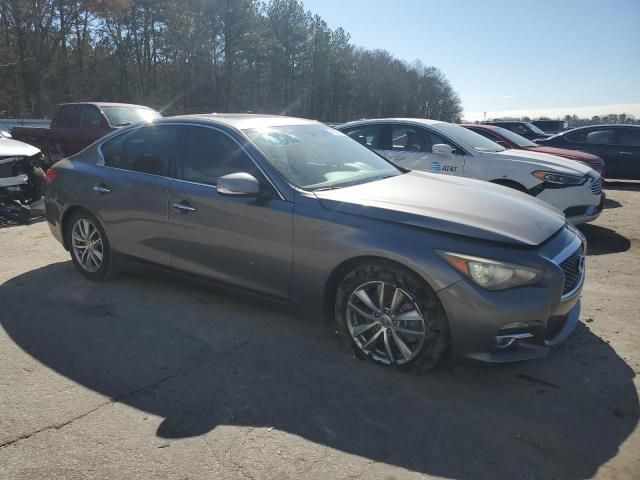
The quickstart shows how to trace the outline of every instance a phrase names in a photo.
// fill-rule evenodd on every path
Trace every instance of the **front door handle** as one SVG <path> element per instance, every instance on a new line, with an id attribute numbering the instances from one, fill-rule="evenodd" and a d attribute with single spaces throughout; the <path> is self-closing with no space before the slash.
<path id="1" fill-rule="evenodd" d="M 172 208 L 182 213 L 189 213 L 194 212 L 197 210 L 195 207 L 191 206 L 189 202 L 182 200 L 184 201 L 177 202 L 172 205 Z"/>
<path id="2" fill-rule="evenodd" d="M 111 193 L 112 191 L 111 187 L 103 183 L 98 184 L 94 185 L 93 190 L 93 191 L 98 193 L 103 194 Z"/>
<path id="3" fill-rule="evenodd" d="M 634 152 L 624 151 L 620 151 L 619 154 L 622 155 L 632 155 L 633 153 Z"/>

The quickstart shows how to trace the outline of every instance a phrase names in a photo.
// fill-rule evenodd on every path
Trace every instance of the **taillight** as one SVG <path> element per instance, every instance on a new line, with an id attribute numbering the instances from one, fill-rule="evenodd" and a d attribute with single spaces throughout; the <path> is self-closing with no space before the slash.
<path id="1" fill-rule="evenodd" d="M 47 184 L 49 184 L 57 177 L 58 173 L 59 173 L 57 169 L 53 168 L 49 168 L 46 173 L 46 178 Z"/>

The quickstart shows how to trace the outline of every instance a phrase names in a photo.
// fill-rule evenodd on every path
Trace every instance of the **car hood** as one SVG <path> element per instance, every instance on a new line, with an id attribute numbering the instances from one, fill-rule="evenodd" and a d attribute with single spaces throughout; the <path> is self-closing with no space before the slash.
<path id="1" fill-rule="evenodd" d="M 327 209 L 417 227 L 486 240 L 519 245 L 534 246 L 543 242 L 564 226 L 565 219 L 562 213 L 546 203 L 512 189 L 482 181 L 444 175 L 413 171 L 398 176 L 354 186 L 315 192 L 322 205 Z"/>
<path id="2" fill-rule="evenodd" d="M 23 156 L 27 156 L 27 157 L 35 155 L 41 151 L 37 148 L 27 144 L 16 140 L 4 138 L 0 138 L 0 157 Z"/>
<path id="3" fill-rule="evenodd" d="M 499 152 L 484 153 L 486 155 L 492 155 L 498 158 L 507 159 L 520 162 L 529 163 L 534 167 L 538 169 L 543 169 L 547 168 L 562 173 L 577 175 L 584 175 L 592 171 L 591 167 L 568 159 L 546 153 L 528 150 L 509 149 Z"/>

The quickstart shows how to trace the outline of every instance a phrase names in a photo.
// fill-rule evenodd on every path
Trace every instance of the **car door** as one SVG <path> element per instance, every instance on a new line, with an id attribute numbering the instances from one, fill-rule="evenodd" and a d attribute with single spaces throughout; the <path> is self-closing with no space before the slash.
<path id="1" fill-rule="evenodd" d="M 598 156 L 603 159 L 605 164 L 604 171 L 606 177 L 615 178 L 621 174 L 624 170 L 619 153 L 621 150 L 620 146 L 616 144 L 616 129 L 609 127 L 603 126 L 599 127 L 582 128 L 566 134 L 562 136 L 566 143 L 563 147 L 584 151 Z"/>
<path id="2" fill-rule="evenodd" d="M 76 151 L 69 150 L 66 155 L 72 155 L 92 144 L 92 143 L 101 138 L 104 134 L 104 127 L 106 120 L 96 105 L 80 105 L 80 126 L 76 133 L 76 139 L 77 143 L 73 147 Z"/>
<path id="3" fill-rule="evenodd" d="M 283 199 L 232 134 L 215 128 L 202 126 L 186 126 L 175 180 L 170 181 L 169 194 L 169 220 L 172 243 L 172 266 L 217 281 L 280 298 L 288 298 L 291 265 L 292 261 L 293 203 Z M 217 192 L 216 184 L 219 177 L 238 172 L 250 173 L 261 182 L 261 194 L 253 197 L 232 196 Z"/>
<path id="4" fill-rule="evenodd" d="M 169 176 L 180 136 L 180 126 L 172 125 L 150 125 L 127 131 L 108 140 L 100 146 L 105 165 L 97 167 L 97 174 L 90 184 L 92 204 L 89 208 L 99 216 L 103 223 L 112 247 L 118 254 L 166 266 L 170 265 L 170 247 L 168 221 L 168 198 Z"/>
<path id="5" fill-rule="evenodd" d="M 410 169 L 450 175 L 464 176 L 464 157 L 454 144 L 440 135 L 426 128 L 404 124 L 389 124 L 391 142 L 383 152 L 384 156 L 399 166 Z M 453 152 L 449 154 L 437 154 L 432 152 L 432 147 L 437 144 L 445 144 L 451 146 Z"/>
<path id="6" fill-rule="evenodd" d="M 49 140 L 48 151 L 51 157 L 54 162 L 66 157 L 80 150 L 77 136 L 80 125 L 80 112 L 81 106 L 77 104 L 68 104 L 59 106 L 54 116 L 54 120 L 49 131 Z"/>
<path id="7" fill-rule="evenodd" d="M 617 177 L 623 179 L 640 179 L 640 127 L 622 127 L 616 129 L 616 138 L 615 145 L 617 148 Z M 613 178 L 612 174 L 608 176 Z"/>

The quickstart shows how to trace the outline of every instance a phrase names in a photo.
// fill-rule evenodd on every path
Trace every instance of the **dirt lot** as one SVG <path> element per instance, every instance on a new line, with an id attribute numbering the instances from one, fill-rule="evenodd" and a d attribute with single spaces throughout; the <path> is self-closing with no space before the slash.
<path id="1" fill-rule="evenodd" d="M 614 184 L 608 190 L 607 210 L 595 224 L 583 228 L 590 242 L 587 283 L 583 295 L 582 322 L 572 337 L 544 360 L 495 368 L 471 366 L 441 370 L 418 378 L 356 360 L 344 346 L 318 326 L 283 309 L 172 280 L 128 275 L 103 284 L 88 282 L 75 273 L 67 254 L 51 237 L 45 224 L 0 227 L 0 478 L 171 478 L 254 479 L 344 478 L 389 479 L 431 477 L 458 479 L 523 479 L 640 478 L 640 439 L 637 371 L 640 367 L 640 185 Z"/>

